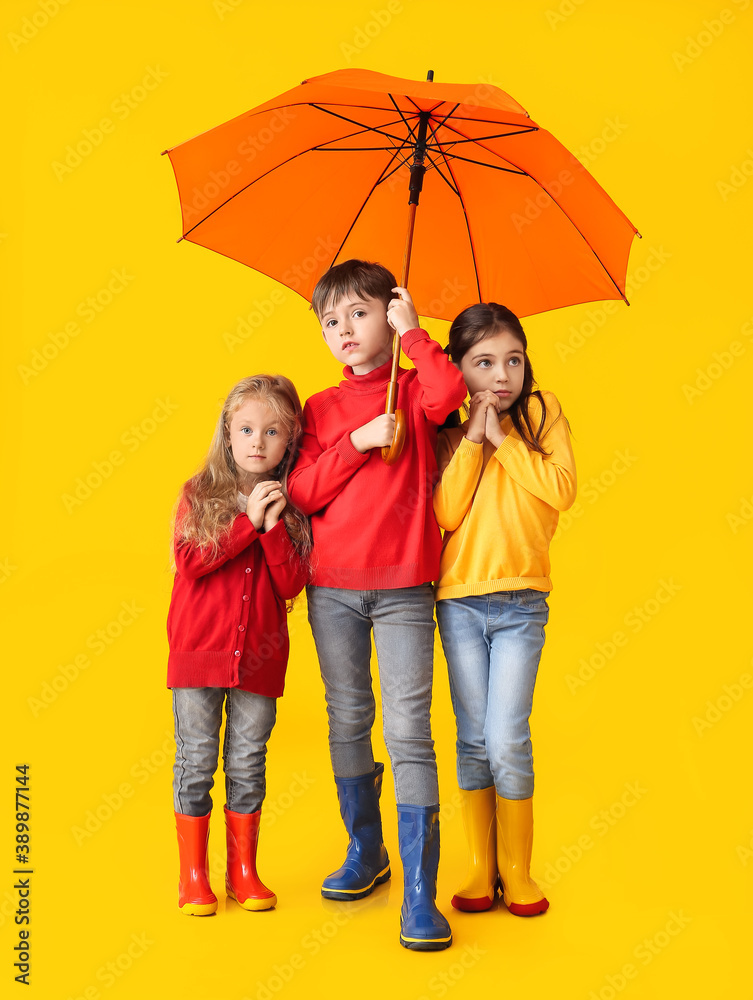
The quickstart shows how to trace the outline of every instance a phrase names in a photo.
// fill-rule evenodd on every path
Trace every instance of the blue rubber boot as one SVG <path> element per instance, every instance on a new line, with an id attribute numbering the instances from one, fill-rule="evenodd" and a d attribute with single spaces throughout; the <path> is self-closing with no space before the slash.
<path id="1" fill-rule="evenodd" d="M 377 885 L 386 882 L 391 876 L 388 854 L 383 842 L 381 818 L 379 806 L 384 768 L 383 763 L 375 763 L 375 769 L 367 774 L 349 778 L 335 777 L 341 815 L 350 839 L 345 861 L 341 867 L 324 880 L 321 892 L 325 898 L 347 901 L 360 899 L 370 894 Z"/>
<path id="2" fill-rule="evenodd" d="M 435 905 L 437 872 L 439 860 L 439 829 L 438 816 L 439 806 L 418 806 L 397 804 L 399 846 L 404 872 L 404 900 L 401 911 L 400 944 L 411 950 L 443 950 L 452 944 L 451 927 Z"/>

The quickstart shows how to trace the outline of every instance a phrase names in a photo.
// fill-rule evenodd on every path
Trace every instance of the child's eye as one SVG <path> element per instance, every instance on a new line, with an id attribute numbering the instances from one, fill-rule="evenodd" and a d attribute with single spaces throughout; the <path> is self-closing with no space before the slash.
<path id="1" fill-rule="evenodd" d="M 332 327 L 334 325 L 338 322 L 334 319 L 330 319 L 325 322 L 325 329 L 328 328 Z"/>
<path id="2" fill-rule="evenodd" d="M 243 427 L 240 429 L 242 434 L 247 435 L 245 434 L 250 434 L 251 432 L 250 428 L 246 427 Z"/>
<path id="3" fill-rule="evenodd" d="M 478 363 L 478 367 L 482 368 L 483 367 L 489 367 L 491 366 L 491 362 L 485 359 L 483 360 L 482 360 Z"/>
<path id="4" fill-rule="evenodd" d="M 356 310 L 353 314 L 355 318 L 359 318 L 365 315 L 366 314 L 364 310 Z"/>
<path id="5" fill-rule="evenodd" d="M 520 358 L 514 357 L 509 359 L 509 364 L 512 366 L 519 366 L 521 362 Z"/>
<path id="6" fill-rule="evenodd" d="M 267 430 L 267 434 L 271 436 L 275 436 L 279 433 L 278 432 L 275 428 L 271 428 Z"/>

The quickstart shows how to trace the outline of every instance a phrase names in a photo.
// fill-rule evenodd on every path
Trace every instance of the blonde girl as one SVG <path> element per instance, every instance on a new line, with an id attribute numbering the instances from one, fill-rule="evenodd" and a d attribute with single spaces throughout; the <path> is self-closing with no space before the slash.
<path id="1" fill-rule="evenodd" d="M 552 589 L 548 548 L 560 514 L 575 501 L 576 477 L 568 425 L 553 393 L 537 391 L 527 352 L 527 341 L 518 318 L 503 306 L 491 302 L 464 309 L 451 326 L 448 351 L 463 375 L 471 399 L 467 423 L 441 431 L 437 456 L 441 477 L 434 496 L 434 510 L 444 535 L 439 578 L 436 589 L 438 623 L 449 670 L 451 694 L 457 723 L 457 774 L 471 859 L 468 877 L 451 901 L 458 910 L 475 911 L 490 909 L 500 882 L 508 911 L 523 917 L 544 912 L 550 904 L 531 876 L 533 765 L 529 724 L 534 688 L 548 617 L 547 593 Z"/>
<path id="2" fill-rule="evenodd" d="M 176 512 L 173 551 L 176 571 L 167 625 L 169 642 L 168 687 L 172 689 L 176 747 L 173 788 L 180 861 L 179 908 L 187 915 L 209 915 L 217 910 L 217 899 L 210 886 L 207 867 L 207 845 L 212 804 L 210 793 L 218 760 L 220 727 L 225 706 L 226 728 L 223 751 L 226 790 L 227 894 L 248 911 L 274 907 L 277 896 L 261 882 L 255 868 L 260 813 L 265 791 L 266 746 L 276 718 L 276 698 L 282 694 L 288 654 L 286 603 L 297 595 L 306 581 L 310 536 L 307 519 L 288 502 L 286 484 L 301 436 L 301 405 L 293 384 L 282 376 L 259 375 L 241 380 L 230 392 L 220 414 L 209 452 L 201 470 L 183 485 Z"/>

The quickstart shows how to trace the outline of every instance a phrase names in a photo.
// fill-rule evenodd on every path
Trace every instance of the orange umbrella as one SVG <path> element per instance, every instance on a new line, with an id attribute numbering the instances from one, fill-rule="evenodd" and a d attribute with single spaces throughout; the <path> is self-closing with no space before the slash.
<path id="1" fill-rule="evenodd" d="M 507 94 L 495 87 L 433 83 L 407 80 L 351 68 L 311 78 L 284 94 L 168 151 L 182 200 L 183 238 L 220 252 L 272 277 L 309 299 L 320 274 L 339 261 L 357 257 L 380 261 L 393 268 L 402 259 L 401 284 L 406 285 L 410 266 L 410 290 L 419 314 L 448 320 L 473 301 L 500 301 L 521 317 L 570 304 L 624 297 L 627 260 L 636 229 L 577 159 Z M 393 371 L 396 377 L 399 348 L 396 344 Z M 422 213 L 415 210 L 423 186 Z"/>

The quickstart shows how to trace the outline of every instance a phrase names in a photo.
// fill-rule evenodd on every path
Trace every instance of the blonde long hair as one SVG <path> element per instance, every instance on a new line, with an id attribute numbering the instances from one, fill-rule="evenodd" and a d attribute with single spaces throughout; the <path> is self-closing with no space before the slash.
<path id="1" fill-rule="evenodd" d="M 289 439 L 287 448 L 279 466 L 264 476 L 280 481 L 287 503 L 281 517 L 297 552 L 304 560 L 309 561 L 312 546 L 310 525 L 307 517 L 291 504 L 287 492 L 288 475 L 296 459 L 302 433 L 302 410 L 297 392 L 292 382 L 284 376 L 262 374 L 242 379 L 229 392 L 219 416 L 208 454 L 200 470 L 183 485 L 174 516 L 173 547 L 183 542 L 198 546 L 209 563 L 221 550 L 223 537 L 238 514 L 238 496 L 240 479 L 230 446 L 229 428 L 233 414 L 249 400 L 261 402 L 275 413 Z"/>

